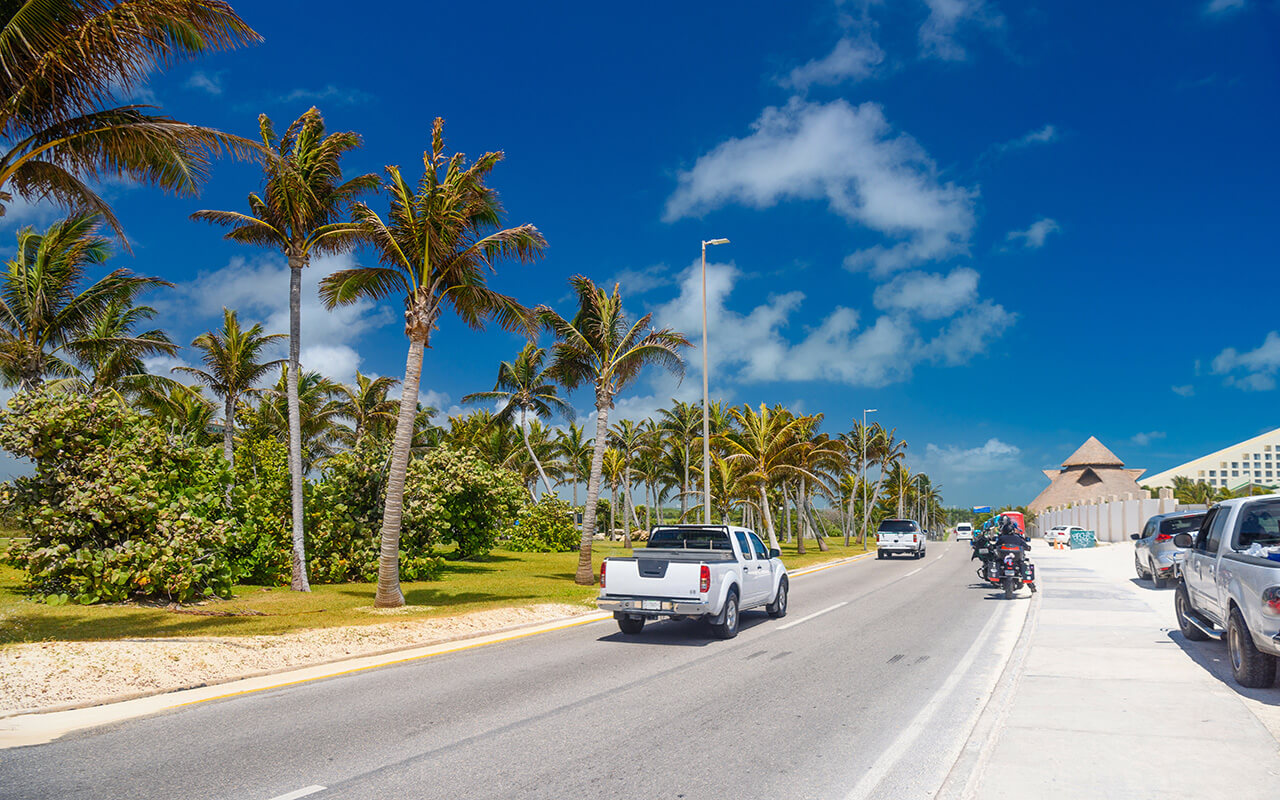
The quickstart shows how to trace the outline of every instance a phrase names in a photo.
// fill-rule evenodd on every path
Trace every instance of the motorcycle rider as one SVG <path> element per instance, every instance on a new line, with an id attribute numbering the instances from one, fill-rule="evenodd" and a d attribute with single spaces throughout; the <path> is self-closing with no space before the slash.
<path id="1" fill-rule="evenodd" d="M 999 533 L 996 539 L 997 548 L 1006 546 L 1017 547 L 1022 551 L 1029 551 L 1030 547 L 1029 540 L 1022 534 L 1017 525 L 1011 517 L 1001 516 L 999 523 Z"/>

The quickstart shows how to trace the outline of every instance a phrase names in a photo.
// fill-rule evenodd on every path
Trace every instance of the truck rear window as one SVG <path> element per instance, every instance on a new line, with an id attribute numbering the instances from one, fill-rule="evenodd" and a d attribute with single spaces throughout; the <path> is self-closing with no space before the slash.
<path id="1" fill-rule="evenodd" d="M 733 551 L 727 532 L 723 529 L 705 528 L 657 528 L 652 531 L 646 546 L 650 548 L 682 548 Z"/>
<path id="2" fill-rule="evenodd" d="M 1175 518 L 1163 520 L 1160 524 L 1160 533 L 1164 534 L 1173 535 L 1184 533 L 1196 534 L 1199 530 L 1205 515 L 1197 515 L 1195 516 Z"/>
<path id="3" fill-rule="evenodd" d="M 879 532 L 884 533 L 910 533 L 919 531 L 916 525 L 913 521 L 907 520 L 884 520 L 879 527 Z"/>

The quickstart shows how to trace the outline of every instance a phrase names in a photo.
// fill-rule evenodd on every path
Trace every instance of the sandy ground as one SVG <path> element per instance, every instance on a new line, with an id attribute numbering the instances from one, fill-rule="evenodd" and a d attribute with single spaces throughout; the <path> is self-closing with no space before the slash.
<path id="1" fill-rule="evenodd" d="M 493 609 L 452 617 L 308 630 L 272 636 L 131 639 L 108 641 L 30 643 L 0 649 L 0 716 L 141 694 L 195 687 L 251 675 L 493 632 L 500 629 L 593 612 L 594 608 L 584 605 L 540 604 L 527 607 Z"/>

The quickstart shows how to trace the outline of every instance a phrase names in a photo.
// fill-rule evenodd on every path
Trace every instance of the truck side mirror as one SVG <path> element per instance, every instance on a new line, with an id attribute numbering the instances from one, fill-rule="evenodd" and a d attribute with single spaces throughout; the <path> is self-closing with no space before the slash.
<path id="1" fill-rule="evenodd" d="M 1181 533 L 1174 536 L 1173 542 L 1176 547 L 1185 548 L 1189 548 L 1193 547 L 1194 543 L 1193 537 L 1188 533 Z"/>
<path id="2" fill-rule="evenodd" d="M 776 548 L 770 548 L 769 553 L 771 558 L 780 558 L 781 554 L 780 550 Z"/>

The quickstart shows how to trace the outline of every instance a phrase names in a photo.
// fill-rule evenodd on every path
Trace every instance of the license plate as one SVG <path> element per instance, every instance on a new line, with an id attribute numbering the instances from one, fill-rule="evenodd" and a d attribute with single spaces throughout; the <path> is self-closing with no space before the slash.
<path id="1" fill-rule="evenodd" d="M 660 610 L 660 602 L 656 600 L 644 600 L 642 603 L 642 610 Z"/>

